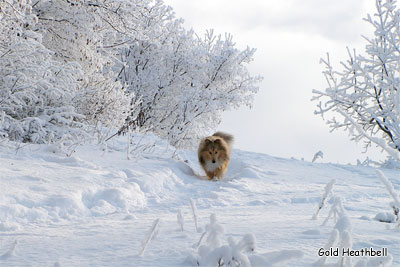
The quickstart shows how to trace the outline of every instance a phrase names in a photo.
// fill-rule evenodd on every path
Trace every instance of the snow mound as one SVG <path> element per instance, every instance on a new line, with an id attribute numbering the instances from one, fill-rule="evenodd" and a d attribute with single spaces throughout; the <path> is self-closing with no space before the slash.
<path id="1" fill-rule="evenodd" d="M 78 191 L 67 194 L 60 193 L 51 195 L 41 200 L 36 201 L 23 198 L 16 198 L 14 203 L 9 203 L 5 205 L 0 205 L 0 221 L 5 221 L 0 226 L 0 230 L 18 230 L 18 223 L 23 223 L 42 222 L 78 219 L 84 216 L 89 216 L 93 215 L 98 216 L 110 214 L 118 212 L 128 213 L 146 207 L 146 198 L 140 188 L 137 184 L 130 183 L 126 188 L 108 188 L 85 192 Z"/>
<path id="2" fill-rule="evenodd" d="M 90 210 L 93 215 L 102 215 L 111 214 L 117 212 L 124 212 L 128 213 L 138 209 L 139 208 L 144 208 L 146 204 L 146 199 L 138 184 L 131 183 L 125 188 L 112 188 L 97 190 L 93 192 L 87 192 L 82 194 L 82 200 L 86 207 Z"/>
<path id="3" fill-rule="evenodd" d="M 393 213 L 385 212 L 381 212 L 375 215 L 374 220 L 381 222 L 390 223 L 394 223 L 396 220 L 396 218 L 394 214 Z"/>

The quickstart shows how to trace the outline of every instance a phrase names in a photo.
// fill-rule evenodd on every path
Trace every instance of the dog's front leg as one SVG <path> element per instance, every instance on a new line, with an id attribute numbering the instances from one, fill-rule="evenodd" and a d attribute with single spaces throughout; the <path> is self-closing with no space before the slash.
<path id="1" fill-rule="evenodd" d="M 224 166 L 221 166 L 215 170 L 215 180 L 218 181 L 222 181 L 224 177 L 225 172 L 224 170 Z"/>
<path id="2" fill-rule="evenodd" d="M 206 174 L 209 180 L 213 180 L 215 176 L 215 172 L 208 172 L 207 170 Z"/>

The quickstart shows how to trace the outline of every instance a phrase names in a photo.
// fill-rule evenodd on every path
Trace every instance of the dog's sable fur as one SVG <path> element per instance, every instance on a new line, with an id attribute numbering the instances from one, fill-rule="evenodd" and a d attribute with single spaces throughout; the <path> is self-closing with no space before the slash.
<path id="1" fill-rule="evenodd" d="M 206 137 L 201 140 L 198 150 L 198 156 L 199 162 L 206 174 L 210 181 L 215 177 L 219 180 L 222 180 L 228 168 L 230 157 L 231 149 L 233 141 L 233 136 L 229 134 L 221 132 L 217 132 L 210 136 Z"/>

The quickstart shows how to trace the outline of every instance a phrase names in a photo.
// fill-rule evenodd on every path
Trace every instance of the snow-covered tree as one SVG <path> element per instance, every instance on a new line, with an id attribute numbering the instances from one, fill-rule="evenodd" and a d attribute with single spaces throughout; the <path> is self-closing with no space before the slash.
<path id="1" fill-rule="evenodd" d="M 328 88 L 324 91 L 314 90 L 314 100 L 319 100 L 318 109 L 314 112 L 323 116 L 330 116 L 326 123 L 334 130 L 340 128 L 349 132 L 352 140 L 365 142 L 366 149 L 373 144 L 377 145 L 387 152 L 392 157 L 399 160 L 400 142 L 400 34 L 400 22 L 399 11 L 396 7 L 396 0 L 376 0 L 376 12 L 373 16 L 369 15 L 365 19 L 374 29 L 374 37 L 364 37 L 367 43 L 364 56 L 348 49 L 348 60 L 342 63 L 343 68 L 340 72 L 333 68 L 328 55 L 326 59 L 320 59 L 325 66 L 324 74 L 328 83 Z"/>
<path id="2" fill-rule="evenodd" d="M 252 77 L 249 73 L 245 64 L 252 60 L 255 50 L 248 48 L 241 50 L 236 48 L 231 35 L 221 36 L 215 36 L 213 31 L 208 31 L 204 38 L 200 38 L 192 31 L 188 31 L 183 28 L 181 20 L 174 19 L 169 9 L 163 9 L 157 12 L 153 9 L 146 17 L 156 17 L 149 24 L 153 29 L 147 31 L 150 36 L 143 40 L 137 40 L 126 52 L 123 61 L 127 63 L 120 76 L 127 85 L 128 92 L 135 92 L 135 102 L 139 102 L 139 108 L 134 119 L 130 119 L 127 123 L 132 125 L 134 129 L 142 131 L 151 131 L 162 137 L 167 138 L 174 146 L 189 146 L 200 137 L 214 130 L 220 122 L 222 111 L 242 105 L 251 105 L 253 95 L 258 91 L 256 84 L 260 81 L 261 77 Z"/>
<path id="3" fill-rule="evenodd" d="M 172 122 L 168 135 L 173 144 L 180 146 L 191 145 L 194 140 L 196 145 L 199 138 L 215 130 L 221 121 L 221 116 L 223 111 L 243 105 L 251 106 L 254 94 L 258 91 L 257 83 L 262 79 L 260 76 L 254 77 L 250 75 L 247 69 L 246 64 L 253 60 L 255 50 L 248 47 L 242 51 L 236 48 L 231 35 L 220 36 L 215 36 L 213 31 L 208 31 L 203 39 L 195 39 L 197 46 L 190 50 L 188 60 L 193 60 L 186 63 L 189 65 L 187 82 L 178 99 L 177 108 L 177 113 Z M 189 64 L 194 61 L 196 64 Z"/>
<path id="4" fill-rule="evenodd" d="M 37 17 L 32 12 L 31 1 L 11 0 L 0 0 L 0 111 L 4 117 L 0 128 L 0 132 L 11 140 L 23 142 L 48 143 L 53 142 L 62 138 L 75 137 L 83 133 L 79 129 L 82 116 L 76 110 L 73 104 L 75 94 L 78 88 L 77 77 L 82 73 L 79 64 L 57 62 L 52 59 L 53 53 L 42 45 L 42 36 L 31 30 L 37 21 Z"/>

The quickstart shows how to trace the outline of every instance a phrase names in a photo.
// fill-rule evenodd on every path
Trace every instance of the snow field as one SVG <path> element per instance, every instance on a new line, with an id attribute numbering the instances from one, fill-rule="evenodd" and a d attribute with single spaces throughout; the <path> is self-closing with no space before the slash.
<path id="1" fill-rule="evenodd" d="M 132 154 L 132 160 L 127 161 L 124 140 L 116 138 L 105 153 L 98 146 L 86 145 L 81 147 L 70 157 L 66 157 L 59 151 L 54 151 L 47 146 L 33 145 L 20 149 L 17 154 L 14 148 L 0 147 L 0 242 L 0 266 L 99 266 L 187 266 L 190 262 L 186 261 L 190 255 L 198 255 L 197 243 L 210 220 L 211 214 L 215 214 L 217 222 L 225 231 L 220 237 L 222 246 L 228 246 L 231 237 L 237 242 L 250 233 L 255 239 L 255 250 L 251 253 L 252 263 L 258 265 L 265 261 L 274 266 L 285 265 L 278 260 L 287 260 L 287 266 L 309 266 L 319 260 L 317 253 L 327 242 L 336 224 L 333 217 L 322 226 L 334 202 L 332 196 L 340 197 L 346 214 L 351 224 L 351 239 L 354 250 L 369 246 L 379 249 L 384 245 L 393 259 L 392 267 L 399 265 L 400 247 L 399 229 L 392 223 L 383 223 L 373 219 L 380 212 L 393 212 L 389 204 L 393 200 L 373 168 L 330 164 L 322 164 L 271 157 L 267 155 L 234 150 L 227 177 L 221 182 L 206 181 L 196 159 L 196 153 L 178 150 L 178 160 L 170 157 L 174 151 L 156 140 L 151 153 Z M 381 170 L 393 185 L 393 190 L 399 192 L 400 183 L 395 170 Z M 336 179 L 316 220 L 311 219 L 319 205 L 328 183 Z M 191 199 L 195 205 L 199 231 L 195 227 Z M 148 239 L 153 223 L 159 219 L 156 231 Z M 176 219 L 180 209 L 184 231 Z M 338 258 L 326 259 L 327 264 L 336 263 Z M 148 241 L 142 256 L 140 255 L 147 237 Z M 360 259 L 352 259 L 355 264 Z"/>

